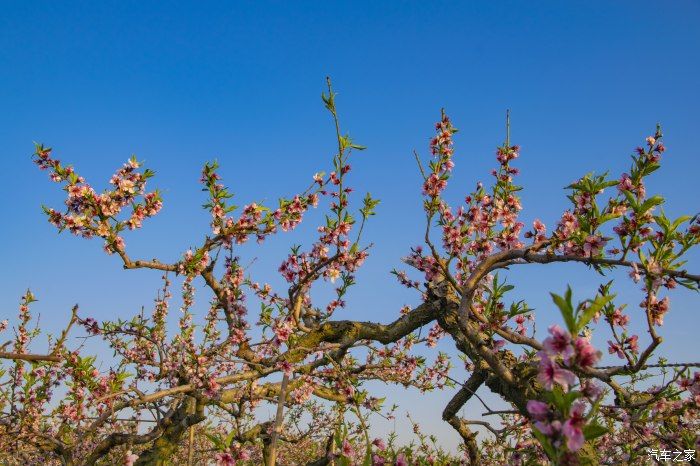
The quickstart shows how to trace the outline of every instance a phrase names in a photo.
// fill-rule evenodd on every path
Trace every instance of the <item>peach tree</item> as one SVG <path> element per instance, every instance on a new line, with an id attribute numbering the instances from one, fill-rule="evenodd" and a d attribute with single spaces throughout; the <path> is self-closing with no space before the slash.
<path id="1" fill-rule="evenodd" d="M 345 304 L 357 272 L 372 250 L 362 235 L 379 202 L 368 194 L 351 208 L 350 159 L 363 148 L 341 131 L 331 81 L 322 99 L 335 124 L 337 148 L 329 173 L 315 173 L 307 188 L 272 205 L 252 203 L 237 207 L 218 173 L 218 163 L 205 164 L 200 178 L 212 222 L 198 245 L 184 251 L 176 262 L 131 257 L 122 233 L 139 228 L 162 209 L 162 195 L 146 187 L 154 173 L 133 157 L 109 179 L 110 188 L 99 193 L 71 167 L 54 157 L 52 149 L 38 144 L 32 159 L 67 194 L 63 209 L 43 208 L 50 223 L 79 237 L 100 239 L 107 254 L 114 255 L 126 270 L 151 269 L 163 278 L 151 309 L 111 321 L 98 321 L 74 308 L 66 317 L 66 326 L 56 337 L 42 332 L 31 315 L 32 291 L 22 296 L 17 321 L 0 325 L 6 339 L 0 351 L 0 456 L 6 464 L 221 464 L 374 464 L 636 464 L 648 458 L 648 449 L 674 451 L 692 462 L 699 445 L 700 373 L 691 371 L 699 364 L 653 359 L 663 340 L 660 332 L 674 287 L 698 290 L 700 277 L 685 270 L 685 255 L 700 242 L 699 216 L 667 217 L 660 208 L 664 198 L 646 193 L 645 180 L 659 168 L 665 151 L 660 128 L 634 151 L 629 171 L 617 177 L 589 174 L 566 187 L 571 205 L 549 229 L 538 219 L 529 227 L 519 220 L 521 205 L 516 177 L 520 148 L 508 140 L 497 149 L 491 183 L 478 183 L 459 206 L 450 206 L 443 196 L 455 165 L 454 138 L 457 131 L 444 111 L 435 126 L 427 165 L 418 158 L 426 223 L 404 261 L 409 270 L 392 270 L 400 285 L 415 290 L 421 304 L 402 308 L 399 316 L 384 323 L 356 321 Z M 572 288 L 552 294 L 552 307 L 561 314 L 560 325 L 551 325 L 543 337 L 534 333 L 534 313 L 523 300 L 510 300 L 514 287 L 505 280 L 512 267 L 573 262 L 602 275 L 622 268 L 639 287 L 641 304 L 628 307 L 616 301 L 613 280 L 602 283 L 595 295 L 575 300 Z M 415 442 L 400 446 L 394 437 L 372 438 L 369 426 L 376 416 L 392 417 L 395 409 L 366 387 L 368 381 L 455 392 L 441 414 L 463 440 L 459 455 L 451 454 L 414 422 Z M 296 229 L 311 208 L 326 211 L 311 244 L 292 246 L 277 270 L 287 285 L 278 290 L 252 275 L 237 253 L 240 245 Z M 458 413 L 483 385 L 502 399 L 509 409 L 495 410 L 485 404 L 482 419 L 464 419 Z M 415 354 L 417 344 L 433 349 L 440 338 L 450 338 L 470 377 L 460 382 L 449 374 L 454 362 L 441 351 L 429 359 Z M 608 353 L 622 360 L 617 366 L 600 366 L 601 350 L 590 343 L 593 332 L 608 334 Z M 85 338 L 99 340 L 111 349 L 112 358 L 87 354 L 80 342 Z M 332 300 L 312 300 L 312 290 L 325 285 L 333 288 Z M 647 332 L 640 336 L 628 330 L 630 319 L 642 319 Z M 195 299 L 208 300 L 206 315 L 193 311 Z M 276 416 L 261 420 L 260 406 L 272 405 Z M 32 350 L 38 338 L 46 338 L 45 353 Z M 474 425 L 483 429 L 487 437 L 479 443 Z M 663 374 L 660 386 L 644 381 Z"/>

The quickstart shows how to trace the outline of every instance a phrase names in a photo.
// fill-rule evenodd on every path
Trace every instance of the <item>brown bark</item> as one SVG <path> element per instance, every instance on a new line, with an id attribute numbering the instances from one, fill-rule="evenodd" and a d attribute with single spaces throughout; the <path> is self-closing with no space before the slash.
<path id="1" fill-rule="evenodd" d="M 429 300 L 439 307 L 438 321 L 443 329 L 452 336 L 458 349 L 468 357 L 477 368 L 470 378 L 448 404 L 443 413 L 443 418 L 459 433 L 465 444 L 472 464 L 479 464 L 478 446 L 474 434 L 465 421 L 456 416 L 457 412 L 482 384 L 511 404 L 525 417 L 530 417 L 526 407 L 528 399 L 543 400 L 543 389 L 536 380 L 537 368 L 529 361 L 520 360 L 509 350 L 492 351 L 488 346 L 489 336 L 480 330 L 477 321 L 465 319 L 464 313 L 460 313 L 461 304 L 447 286 L 429 290 Z M 578 453 L 580 465 L 593 466 L 599 464 L 595 446 L 587 441 Z M 504 371 L 508 373 L 508 377 L 501 376 Z M 483 357 L 487 351 L 490 358 Z M 499 365 L 496 370 L 493 365 Z"/>
<path id="2" fill-rule="evenodd" d="M 181 403 L 171 421 L 164 430 L 163 434 L 153 442 L 152 446 L 143 452 L 139 457 L 135 464 L 138 466 L 164 466 L 168 460 L 172 457 L 180 446 L 182 437 L 189 427 L 204 420 L 204 404 L 193 398 L 185 398 Z"/>
<path id="3" fill-rule="evenodd" d="M 443 412 L 442 416 L 443 420 L 447 421 L 458 433 L 462 439 L 468 453 L 470 464 L 475 466 L 479 464 L 480 458 L 479 448 L 476 439 L 476 433 L 472 432 L 468 426 L 457 414 L 457 413 L 485 381 L 488 373 L 484 370 L 477 370 L 472 375 L 447 405 Z"/>

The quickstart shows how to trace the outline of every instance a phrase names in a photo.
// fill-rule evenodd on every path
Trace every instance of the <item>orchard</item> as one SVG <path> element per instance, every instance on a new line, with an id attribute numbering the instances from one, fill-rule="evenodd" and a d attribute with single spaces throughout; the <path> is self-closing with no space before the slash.
<path id="1" fill-rule="evenodd" d="M 380 200 L 353 192 L 351 162 L 364 148 L 345 134 L 330 81 L 322 100 L 335 126 L 335 155 L 325 169 L 299 182 L 303 189 L 274 203 L 236 205 L 214 162 L 204 165 L 200 180 L 211 221 L 195 247 L 183 247 L 176 262 L 131 256 L 124 232 L 139 229 L 161 210 L 165 196 L 147 186 L 154 172 L 132 157 L 108 179 L 110 188 L 100 193 L 70 165 L 56 158 L 60 151 L 37 143 L 32 160 L 66 194 L 63 207 L 43 207 L 48 221 L 60 231 L 98 242 L 124 271 L 148 269 L 156 291 L 154 302 L 141 311 L 100 322 L 76 307 L 65 310 L 65 329 L 54 336 L 43 331 L 31 304 L 43 295 L 40 289 L 29 290 L 20 298 L 18 314 L 0 324 L 0 463 L 11 465 L 477 465 L 586 465 L 651 464 L 662 455 L 696 465 L 700 441 L 700 358 L 672 362 L 659 358 L 665 317 L 673 311 L 673 290 L 682 287 L 698 292 L 700 279 L 684 258 L 700 241 L 700 218 L 696 213 L 668 219 L 662 195 L 646 192 L 646 182 L 668 157 L 659 126 L 632 153 L 627 173 L 588 174 L 568 185 L 564 194 L 571 203 L 553 226 L 537 220 L 527 225 L 520 220 L 519 171 L 528 167 L 526 154 L 505 135 L 505 142 L 496 148 L 489 180 L 463 193 L 460 205 L 449 205 L 444 196 L 454 169 L 462 163 L 458 125 L 443 111 L 429 135 L 429 156 L 416 156 L 423 202 L 424 224 L 415 226 L 415 245 L 400 264 L 387 264 L 389 286 L 410 288 L 421 302 L 379 322 L 355 321 L 346 295 L 364 292 L 355 275 L 376 246 L 366 243 L 362 233 L 372 226 Z M 416 423 L 414 443 L 401 445 L 394 436 L 374 437 L 370 427 L 377 418 L 394 416 L 393 401 L 367 387 L 369 382 L 399 385 L 423 391 L 446 391 L 451 398 L 434 421 L 449 423 L 461 439 L 459 451 L 446 450 Z M 596 294 L 582 297 L 575 282 L 565 289 L 542 289 L 551 295 L 550 312 L 557 312 L 559 324 L 537 329 L 535 315 L 507 279 L 511 270 L 529 267 L 535 273 L 547 264 L 575 263 L 601 281 Z M 296 228 L 313 209 L 325 216 L 305 245 L 292 245 L 277 269 L 287 286 L 276 289 L 251 273 L 236 251 L 245 243 L 260 243 Z M 496 410 L 484 403 L 485 415 L 463 416 L 459 411 L 484 386 L 509 407 Z M 639 301 L 619 303 L 610 274 L 618 270 L 637 286 Z M 99 340 L 109 350 L 92 355 L 80 342 Z M 332 287 L 332 299 L 320 302 L 311 293 L 320 286 Z M 459 358 L 433 350 L 440 339 L 449 341 Z M 210 303 L 206 315 L 192 311 L 195 301 Z M 591 336 L 604 334 L 608 347 L 595 347 Z M 631 321 L 641 321 L 646 331 L 638 334 L 629 330 Z M 601 365 L 602 353 L 614 356 L 620 364 Z M 451 375 L 458 364 L 468 371 L 465 379 Z M 414 354 L 418 346 L 431 350 L 431 359 Z M 272 406 L 274 416 L 261 417 L 261 406 Z M 691 312 L 684 313 L 690 326 L 698 322 Z"/>

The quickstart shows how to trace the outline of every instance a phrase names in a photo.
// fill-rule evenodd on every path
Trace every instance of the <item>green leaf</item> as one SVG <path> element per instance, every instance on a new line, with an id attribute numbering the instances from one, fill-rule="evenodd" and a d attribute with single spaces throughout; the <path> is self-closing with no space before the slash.
<path id="1" fill-rule="evenodd" d="M 547 438 L 540 432 L 536 428 L 532 428 L 532 433 L 535 438 L 539 441 L 546 453 L 550 460 L 556 460 L 556 452 L 552 445 Z"/>
<path id="2" fill-rule="evenodd" d="M 583 431 L 585 439 L 588 440 L 594 439 L 603 435 L 608 432 L 608 429 L 596 423 L 594 423 L 584 426 Z"/>
<path id="3" fill-rule="evenodd" d="M 640 175 L 645 177 L 651 174 L 660 168 L 660 164 L 650 164 L 643 168 Z"/>
<path id="4" fill-rule="evenodd" d="M 606 214 L 598 218 L 598 224 L 601 225 L 609 221 L 620 217 L 620 214 Z"/>
<path id="5" fill-rule="evenodd" d="M 575 400 L 582 397 L 583 395 L 581 392 L 577 391 L 572 391 L 567 393 L 561 392 L 563 393 L 563 397 L 567 411 L 569 410 Z"/>
<path id="6" fill-rule="evenodd" d="M 565 322 L 568 329 L 572 334 L 576 332 L 576 322 L 574 316 L 574 312 L 573 307 L 571 303 L 571 288 L 567 286 L 566 299 L 554 293 L 550 293 L 554 302 L 560 310 Z"/>
<path id="7" fill-rule="evenodd" d="M 322 93 L 322 99 L 324 103 L 326 108 L 332 113 L 335 114 L 335 105 L 334 103 L 335 93 L 331 92 L 329 92 L 329 94 Z"/>
<path id="8" fill-rule="evenodd" d="M 671 230 L 674 231 L 683 223 L 690 219 L 692 217 L 687 215 L 686 215 L 680 217 L 673 222 L 671 226 Z"/>
<path id="9" fill-rule="evenodd" d="M 212 442 L 217 449 L 221 450 L 225 450 L 226 446 L 219 436 L 217 435 L 210 434 L 206 433 L 206 437 Z"/>
<path id="10" fill-rule="evenodd" d="M 596 314 L 602 310 L 604 306 L 614 299 L 615 295 L 608 295 L 604 296 L 597 296 L 593 302 L 584 310 L 581 313 L 578 317 L 576 328 L 576 333 L 580 332 Z"/>
<path id="11" fill-rule="evenodd" d="M 627 190 L 622 191 L 622 192 L 625 196 L 626 197 L 628 202 L 634 211 L 636 212 L 638 208 L 638 203 L 636 199 L 633 194 L 629 191 Z"/>
<path id="12" fill-rule="evenodd" d="M 570 393 L 565 393 L 562 388 L 557 385 L 555 385 L 550 393 L 549 400 L 556 406 L 559 411 L 564 412 L 568 412 L 570 405 L 573 400 L 569 398 Z"/>

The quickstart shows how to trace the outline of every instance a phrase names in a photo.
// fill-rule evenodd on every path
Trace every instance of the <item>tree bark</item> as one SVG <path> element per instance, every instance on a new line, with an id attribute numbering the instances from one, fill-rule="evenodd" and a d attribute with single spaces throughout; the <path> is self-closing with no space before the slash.
<path id="1" fill-rule="evenodd" d="M 169 459 L 173 457 L 181 443 L 181 438 L 190 426 L 197 424 L 205 419 L 204 412 L 204 404 L 193 398 L 189 397 L 182 401 L 171 421 L 165 429 L 164 433 L 153 443 L 151 447 L 142 453 L 137 460 L 135 464 L 138 466 L 164 466 Z"/>
<path id="2" fill-rule="evenodd" d="M 265 462 L 266 466 L 275 466 L 277 457 L 277 445 L 284 417 L 284 406 L 287 393 L 287 388 L 289 381 L 289 375 L 284 374 L 280 388 L 277 407 L 276 416 L 271 435 L 267 458 L 265 458 Z"/>

